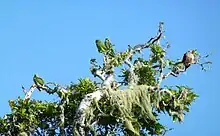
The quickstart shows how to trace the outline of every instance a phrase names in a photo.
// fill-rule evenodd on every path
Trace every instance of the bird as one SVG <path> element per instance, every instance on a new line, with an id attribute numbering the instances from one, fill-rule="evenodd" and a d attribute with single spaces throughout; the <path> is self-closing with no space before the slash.
<path id="1" fill-rule="evenodd" d="M 102 53 L 106 52 L 107 49 L 104 43 L 100 40 L 96 40 L 95 43 L 96 41 L 96 47 L 97 45 L 98 52 Z"/>
<path id="2" fill-rule="evenodd" d="M 36 74 L 34 74 L 33 80 L 35 84 L 37 89 L 40 91 L 42 90 L 40 88 L 44 86 L 45 83 L 43 79 Z"/>
<path id="3" fill-rule="evenodd" d="M 185 70 L 190 67 L 190 65 L 195 63 L 195 50 L 191 50 L 187 52 L 186 52 L 183 57 L 182 60 L 183 65 L 184 63 L 185 69 Z"/>
<path id="4" fill-rule="evenodd" d="M 184 54 L 182 59 L 181 61 L 176 63 L 175 65 L 174 63 L 174 67 L 172 71 L 173 72 L 176 74 L 179 74 L 181 72 L 187 71 L 185 70 L 190 67 L 191 64 L 195 64 L 196 62 L 196 50 L 191 50 L 189 51 L 188 51 Z"/>
<path id="5" fill-rule="evenodd" d="M 109 56 L 114 57 L 115 55 L 114 51 L 113 46 L 110 41 L 109 38 L 105 38 L 105 41 L 103 42 L 100 40 L 96 40 L 95 42 L 99 53 L 102 53 Z"/>
<path id="6" fill-rule="evenodd" d="M 112 46 L 111 42 L 110 42 L 109 38 L 105 38 L 105 39 L 104 43 L 107 48 L 111 48 Z"/>
<path id="7" fill-rule="evenodd" d="M 104 41 L 105 46 L 107 49 L 107 54 L 111 56 L 112 57 L 116 56 L 115 55 L 115 53 L 113 47 L 114 45 L 111 43 L 109 38 L 105 38 L 105 43 Z"/>

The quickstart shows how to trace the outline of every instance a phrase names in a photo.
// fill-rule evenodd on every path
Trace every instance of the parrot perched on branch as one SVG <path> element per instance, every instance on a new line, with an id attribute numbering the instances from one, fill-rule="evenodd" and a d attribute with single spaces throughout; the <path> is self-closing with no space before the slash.
<path id="1" fill-rule="evenodd" d="M 105 38 L 105 42 L 104 43 L 107 48 L 107 49 L 111 49 L 112 47 L 112 45 L 109 39 L 110 38 Z"/>
<path id="2" fill-rule="evenodd" d="M 38 90 L 41 91 L 40 87 L 43 87 L 45 83 L 43 79 L 36 74 L 35 74 L 33 78 L 33 80 Z"/>
<path id="3" fill-rule="evenodd" d="M 97 48 L 99 53 L 104 53 L 111 56 L 112 57 L 114 57 L 115 53 L 114 54 L 113 46 L 108 38 L 106 38 L 104 42 L 104 44 L 101 40 L 97 40 L 95 41 L 96 43 Z"/>
<path id="4" fill-rule="evenodd" d="M 98 52 L 103 53 L 105 53 L 107 50 L 107 48 L 104 43 L 100 40 L 96 40 L 95 43 L 96 41 L 96 47 L 97 45 Z"/>

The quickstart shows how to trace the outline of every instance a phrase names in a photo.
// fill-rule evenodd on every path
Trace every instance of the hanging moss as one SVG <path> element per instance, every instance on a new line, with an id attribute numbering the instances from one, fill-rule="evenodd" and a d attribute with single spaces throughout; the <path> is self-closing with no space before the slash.
<path id="1" fill-rule="evenodd" d="M 133 116 L 133 113 L 134 107 L 138 106 L 141 110 L 141 113 L 147 117 L 148 119 L 155 120 L 155 118 L 152 113 L 152 108 L 150 98 L 150 92 L 148 91 L 149 87 L 144 85 L 138 85 L 140 86 L 135 86 L 131 89 L 132 88 L 123 91 L 111 92 L 110 93 L 110 100 L 111 104 L 116 106 L 117 110 L 118 108 L 120 112 L 121 110 L 121 114 L 128 118 Z"/>
<path id="2" fill-rule="evenodd" d="M 136 123 L 138 122 L 137 119 L 134 114 L 137 109 L 141 110 L 140 111 L 140 116 L 144 117 L 147 120 L 156 121 L 156 119 L 154 115 L 153 115 L 151 103 L 151 96 L 150 91 L 147 90 L 150 88 L 144 85 L 138 85 L 140 86 L 135 86 L 131 89 L 127 89 L 122 91 L 110 91 L 109 103 L 110 105 L 109 109 L 111 109 L 111 111 L 107 113 L 112 113 L 112 117 L 113 116 L 117 113 L 118 114 L 117 116 L 123 120 L 124 120 L 124 125 L 127 130 L 130 133 L 134 133 L 132 134 L 137 135 L 139 134 L 140 124 Z"/>

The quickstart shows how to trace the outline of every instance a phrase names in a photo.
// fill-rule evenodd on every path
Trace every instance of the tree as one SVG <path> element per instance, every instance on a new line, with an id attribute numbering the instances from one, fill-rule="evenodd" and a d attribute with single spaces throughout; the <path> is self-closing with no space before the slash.
<path id="1" fill-rule="evenodd" d="M 166 55 L 169 44 L 163 43 L 164 33 L 163 27 L 164 23 L 160 21 L 157 35 L 145 43 L 132 46 L 129 45 L 127 50 L 123 52 L 118 52 L 107 37 L 104 41 L 96 39 L 95 43 L 99 53 L 103 54 L 103 65 L 98 64 L 95 58 L 90 59 L 91 66 L 90 70 L 96 79 L 84 78 L 79 79 L 78 83 L 72 83 L 66 86 L 62 86 L 52 82 L 48 82 L 35 74 L 33 78 L 33 84 L 27 91 L 23 86 L 22 88 L 25 93 L 25 98 L 18 97 L 18 99 L 9 101 L 11 112 L 0 119 L 0 135 L 10 136 L 17 135 L 38 135 L 42 136 L 47 135 L 82 135 L 113 135 L 117 134 L 132 135 L 164 135 L 170 129 L 159 122 L 159 114 L 164 113 L 169 115 L 173 121 L 183 122 L 185 113 L 190 111 L 189 107 L 199 94 L 194 93 L 191 87 L 179 85 L 171 85 L 161 86 L 163 80 L 172 76 L 178 78 L 181 73 L 186 71 L 192 64 L 196 64 L 202 67 L 202 70 L 206 70 L 204 65 L 212 62 L 199 62 L 203 59 L 208 57 L 208 55 L 203 57 L 195 50 L 191 50 L 183 53 L 183 59 L 179 61 L 170 60 Z M 44 91 L 49 94 L 58 96 L 58 100 L 54 102 L 50 102 L 31 99 L 31 95 L 36 88 L 40 91 Z M 143 50 L 149 50 L 149 56 L 143 56 Z M 120 72 L 116 72 L 116 69 L 120 69 Z"/>

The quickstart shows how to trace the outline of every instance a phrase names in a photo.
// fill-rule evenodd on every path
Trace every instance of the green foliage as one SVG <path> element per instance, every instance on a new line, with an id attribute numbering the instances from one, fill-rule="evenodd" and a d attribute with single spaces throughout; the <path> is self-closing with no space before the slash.
<path id="1" fill-rule="evenodd" d="M 134 71 L 135 73 L 138 77 L 138 85 L 152 85 L 152 86 L 156 84 L 156 80 L 155 76 L 158 71 L 154 69 L 150 62 L 146 60 L 139 58 L 135 61 L 134 62 L 134 66 L 136 63 L 140 63 L 144 65 L 138 65 L 136 66 Z M 127 69 L 122 69 L 122 75 L 118 76 L 123 78 L 123 83 L 126 85 L 128 85 L 129 70 Z"/>
<path id="2" fill-rule="evenodd" d="M 185 112 L 189 112 L 189 107 L 196 98 L 198 95 L 193 92 L 192 93 L 192 89 L 186 86 L 176 86 L 176 89 L 175 89 L 168 87 L 166 88 L 172 93 L 172 97 L 170 94 L 166 94 L 162 96 L 164 97 L 158 96 L 160 97 L 156 97 L 160 99 L 161 99 L 163 103 L 159 102 L 157 105 L 159 104 L 159 106 L 157 106 L 157 111 L 159 112 L 163 111 L 164 112 L 166 111 L 171 117 L 172 115 L 173 121 L 177 121 L 177 120 L 182 123 Z"/>
<path id="3" fill-rule="evenodd" d="M 170 87 L 163 88 L 170 92 L 173 94 L 168 94 L 167 92 L 163 91 L 160 92 L 152 90 L 145 85 L 138 85 L 136 87 L 122 91 L 112 92 L 110 99 L 106 100 L 104 97 L 99 103 L 99 109 L 94 111 L 94 115 L 97 111 L 100 113 L 99 120 L 100 120 L 99 124 L 103 126 L 111 124 L 114 125 L 118 123 L 124 124 L 124 126 L 127 131 L 130 135 L 138 135 L 141 133 L 140 128 L 147 130 L 148 134 L 159 135 L 166 131 L 166 127 L 159 123 L 159 115 L 161 112 L 166 113 L 172 117 L 173 121 L 178 120 L 180 123 L 183 119 L 185 112 L 189 112 L 189 107 L 198 95 L 193 92 L 192 93 L 192 89 L 185 86 L 178 86 L 174 89 Z M 101 114 L 99 110 L 101 108 Z"/>
<path id="4" fill-rule="evenodd" d="M 136 74 L 139 78 L 138 84 L 141 85 L 145 84 L 144 85 L 154 86 L 156 83 L 155 76 L 157 72 L 152 66 L 153 65 L 150 65 L 149 61 L 143 60 L 144 59 L 140 60 L 140 59 L 138 60 L 144 64 L 144 65 L 140 67 L 136 67 L 135 72 Z"/>
<path id="5" fill-rule="evenodd" d="M 111 59 L 110 64 L 111 65 L 115 66 L 113 67 L 117 67 L 121 65 L 122 65 L 122 64 L 127 56 L 128 56 L 128 52 L 122 52 L 118 53 Z"/>
<path id="6" fill-rule="evenodd" d="M 34 100 L 29 100 L 25 101 L 19 97 L 17 100 L 10 100 L 9 103 L 11 109 L 11 113 L 4 116 L 4 118 L 0 118 L 0 135 L 20 134 L 21 136 L 25 132 L 29 134 L 30 133 L 35 133 L 39 135 L 38 133 L 42 134 L 44 132 L 42 131 L 47 131 L 48 135 L 54 135 L 57 133 L 56 130 L 59 129 L 60 121 L 59 116 L 61 112 L 59 105 L 60 101 L 54 102 L 45 102 Z M 79 83 L 77 84 L 73 84 L 69 86 L 69 91 L 65 93 L 61 93 L 61 91 L 60 90 L 56 90 L 58 95 L 61 99 L 69 99 L 69 103 L 65 106 L 65 126 L 66 130 L 70 135 L 72 132 L 72 125 L 75 113 L 74 111 L 75 111 L 83 97 L 85 95 L 95 90 L 96 86 L 94 82 L 88 78 L 84 78 L 86 79 L 79 79 Z M 37 133 L 37 129 L 41 130 Z"/>
<path id="7" fill-rule="evenodd" d="M 165 56 L 165 52 L 160 45 L 154 44 L 155 45 L 151 45 L 151 52 L 152 52 L 150 61 L 151 63 L 155 63 L 159 61 L 159 60 Z"/>
<path id="8" fill-rule="evenodd" d="M 0 135 L 44 135 L 45 133 L 48 135 L 60 135 L 63 128 L 65 135 L 73 135 L 74 126 L 73 125 L 76 120 L 76 111 L 82 101 L 86 95 L 101 90 L 104 95 L 98 102 L 94 99 L 86 112 L 86 116 L 84 121 L 85 125 L 84 127 L 87 134 L 109 135 L 116 135 L 118 132 L 126 135 L 161 135 L 167 131 L 167 127 L 160 123 L 159 115 L 162 113 L 167 114 L 175 121 L 181 122 L 184 121 L 184 115 L 190 111 L 190 105 L 199 96 L 187 86 L 164 87 L 158 86 L 159 83 L 158 78 L 164 78 L 159 76 L 164 71 L 161 69 L 165 68 L 172 70 L 177 67 L 176 62 L 165 57 L 165 50 L 158 44 L 151 44 L 145 47 L 150 49 L 151 53 L 148 59 L 132 57 L 136 52 L 131 52 L 131 48 L 123 52 L 116 52 L 113 45 L 107 37 L 103 43 L 100 39 L 95 41 L 99 53 L 103 54 L 105 61 L 102 67 L 96 64 L 96 59 L 91 60 L 92 67 L 91 71 L 94 76 L 97 69 L 106 74 L 103 78 L 107 78 L 112 73 L 108 72 L 114 68 L 118 68 L 122 69 L 121 73 L 113 73 L 120 76 L 122 80 L 118 81 L 126 90 L 119 87 L 116 89 L 111 86 L 109 88 L 100 83 L 99 83 L 88 78 L 81 78 L 78 83 L 72 83 L 65 87 L 54 84 L 54 88 L 48 87 L 44 80 L 35 74 L 33 80 L 39 91 L 42 85 L 46 93 L 53 95 L 57 95 L 58 99 L 53 102 L 41 101 L 30 99 L 25 100 L 19 97 L 18 99 L 9 101 L 11 112 L 0 119 Z M 124 61 L 129 59 L 132 65 L 133 72 L 138 79 L 136 85 L 127 87 L 131 73 L 130 69 L 123 67 Z M 91 124 L 95 122 L 94 129 Z M 62 121 L 62 116 L 64 116 L 64 121 Z M 198 54 L 195 50 L 194 54 Z"/>
<path id="9" fill-rule="evenodd" d="M 79 79 L 79 83 L 77 84 L 72 84 L 70 87 L 71 90 L 73 90 L 75 95 L 80 93 L 80 97 L 81 96 L 83 97 L 84 95 L 92 92 L 95 91 L 96 85 L 96 83 L 88 78 L 83 78 L 85 79 Z"/>
<path id="10" fill-rule="evenodd" d="M 55 131 L 58 127 L 56 124 L 55 120 L 60 113 L 58 108 L 57 103 L 45 102 L 33 100 L 31 101 L 25 101 L 24 103 L 23 99 L 19 98 L 16 101 L 12 100 L 8 101 L 11 108 L 11 114 L 9 114 L 5 115 L 1 121 L 0 121 L 2 125 L 0 125 L 0 134 L 3 135 L 15 134 L 19 134 L 24 132 L 29 133 L 36 131 L 36 128 L 40 128 L 42 130 L 46 130 L 53 129 L 55 133 Z M 50 133 L 48 130 L 49 134 L 53 132 L 51 131 Z"/>

